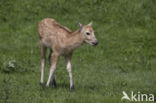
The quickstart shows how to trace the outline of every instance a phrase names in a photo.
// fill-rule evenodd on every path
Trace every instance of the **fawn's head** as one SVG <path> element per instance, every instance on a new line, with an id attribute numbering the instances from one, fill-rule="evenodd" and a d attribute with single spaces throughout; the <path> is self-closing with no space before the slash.
<path id="1" fill-rule="evenodd" d="M 96 46 L 98 44 L 98 40 L 96 38 L 94 34 L 94 31 L 92 27 L 92 22 L 91 22 L 87 25 L 83 25 L 80 23 L 79 22 L 80 31 L 81 35 L 85 42 L 91 45 Z"/>

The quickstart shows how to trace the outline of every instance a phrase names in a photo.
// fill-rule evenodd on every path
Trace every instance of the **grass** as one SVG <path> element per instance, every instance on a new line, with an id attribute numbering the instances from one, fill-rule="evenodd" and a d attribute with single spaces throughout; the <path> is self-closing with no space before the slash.
<path id="1" fill-rule="evenodd" d="M 45 0 L 44 2 L 41 0 L 0 0 L 0 57 L 0 102 L 3 103 L 73 103 L 121 103 L 122 91 L 129 93 L 132 91 L 144 93 L 148 94 L 153 93 L 156 97 L 156 35 L 155 37 L 156 29 L 156 2 L 152 0 L 77 0 L 70 1 L 64 0 Z M 64 58 L 61 57 L 59 63 L 57 64 L 56 75 L 57 88 L 43 88 L 39 85 L 40 77 L 40 53 L 39 48 L 37 26 L 40 20 L 47 17 L 55 18 L 59 23 L 68 27 L 73 30 L 79 29 L 78 28 L 77 24 L 79 20 L 82 24 L 86 24 L 92 21 L 96 36 L 99 41 L 99 45 L 96 47 L 92 47 L 87 44 L 84 45 L 75 51 L 72 60 L 73 76 L 75 87 L 75 92 L 71 93 L 69 90 L 69 85 L 68 74 L 65 68 L 65 63 Z M 48 61 L 47 63 L 45 77 L 45 81 L 47 81 L 49 69 Z M 126 103 L 127 101 L 122 101 Z"/>

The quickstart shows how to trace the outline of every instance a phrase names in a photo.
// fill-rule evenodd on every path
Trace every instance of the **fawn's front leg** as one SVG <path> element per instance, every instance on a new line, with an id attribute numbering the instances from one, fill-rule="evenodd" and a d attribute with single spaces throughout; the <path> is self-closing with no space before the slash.
<path id="1" fill-rule="evenodd" d="M 54 74 L 56 67 L 57 62 L 59 55 L 57 53 L 53 52 L 52 57 L 52 63 L 50 67 L 49 77 L 46 85 L 48 88 L 51 80 L 51 77 L 55 76 L 54 75 Z"/>
<path id="2" fill-rule="evenodd" d="M 69 55 L 65 57 L 66 59 L 67 66 L 67 70 L 69 74 L 70 84 L 70 91 L 74 91 L 74 87 L 72 77 L 72 73 L 71 60 L 72 54 Z"/>

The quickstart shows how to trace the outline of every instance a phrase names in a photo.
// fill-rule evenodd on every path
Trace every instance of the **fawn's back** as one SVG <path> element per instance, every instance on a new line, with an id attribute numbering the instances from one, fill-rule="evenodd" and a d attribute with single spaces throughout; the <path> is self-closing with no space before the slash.
<path id="1" fill-rule="evenodd" d="M 59 44 L 60 42 L 60 41 L 64 40 L 67 36 L 68 35 L 72 32 L 71 30 L 66 27 L 63 26 L 57 23 L 54 19 L 46 18 L 47 19 L 43 19 L 39 24 L 39 28 L 38 30 L 40 39 L 43 43 L 45 46 L 51 46 L 53 44 Z"/>

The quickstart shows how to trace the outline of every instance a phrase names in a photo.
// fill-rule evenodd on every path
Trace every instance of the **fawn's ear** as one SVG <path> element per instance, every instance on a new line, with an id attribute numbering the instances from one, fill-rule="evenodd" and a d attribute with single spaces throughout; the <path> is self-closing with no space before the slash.
<path id="1" fill-rule="evenodd" d="M 80 26 L 80 32 L 82 30 L 82 26 L 84 26 L 79 22 L 78 21 L 79 28 Z"/>
<path id="2" fill-rule="evenodd" d="M 93 22 L 91 21 L 88 25 L 88 26 L 92 26 Z"/>

